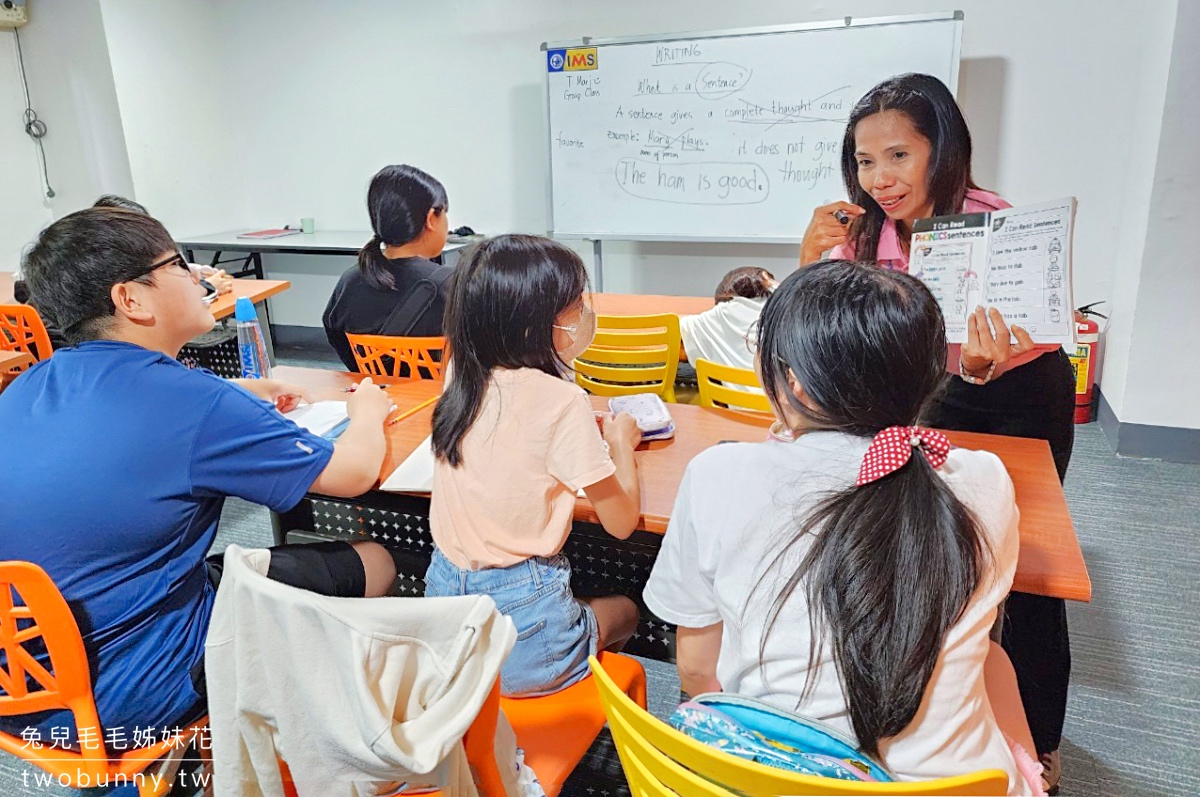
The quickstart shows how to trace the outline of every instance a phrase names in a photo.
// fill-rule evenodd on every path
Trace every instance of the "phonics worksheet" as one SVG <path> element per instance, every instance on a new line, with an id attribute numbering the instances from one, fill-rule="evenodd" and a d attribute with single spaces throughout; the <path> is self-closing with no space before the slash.
<path id="1" fill-rule="evenodd" d="M 1076 199 L 1067 198 L 1044 203 L 990 212 L 922 219 L 914 223 L 910 254 L 910 273 L 924 281 L 937 299 L 944 313 L 948 343 L 965 343 L 967 336 L 967 319 L 977 306 L 996 307 L 1009 325 L 1021 325 L 1038 344 L 1074 344 L 1074 332 L 1071 253 Z"/>

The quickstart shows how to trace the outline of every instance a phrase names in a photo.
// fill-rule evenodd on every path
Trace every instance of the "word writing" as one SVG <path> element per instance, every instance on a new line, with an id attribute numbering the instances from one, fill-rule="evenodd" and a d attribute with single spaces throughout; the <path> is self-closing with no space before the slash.
<path id="1" fill-rule="evenodd" d="M 584 145 L 583 141 L 577 138 L 572 138 L 564 137 L 563 133 L 560 131 L 556 134 L 555 141 L 557 146 L 561 148 L 576 148 L 583 149 Z"/>
<path id="2" fill-rule="evenodd" d="M 697 41 L 689 44 L 681 46 L 664 45 L 655 47 L 654 65 L 674 63 L 678 61 L 694 59 L 702 56 L 701 46 Z"/>
<path id="3" fill-rule="evenodd" d="M 566 75 L 567 86 L 563 95 L 566 101 L 579 101 L 585 98 L 599 97 L 601 93 L 599 87 L 601 80 L 600 76 L 575 75 Z"/>
<path id="4" fill-rule="evenodd" d="M 766 172 L 756 164 L 715 162 L 661 164 L 630 158 L 621 158 L 616 165 L 614 175 L 619 186 L 627 193 L 644 199 L 685 204 L 712 205 L 754 204 L 765 201 L 769 193 L 769 182 Z"/>
<path id="5" fill-rule="evenodd" d="M 822 163 L 815 166 L 804 168 L 795 168 L 791 160 L 786 160 L 782 168 L 778 170 L 782 177 L 782 183 L 798 183 L 807 184 L 811 187 L 815 187 L 821 180 L 826 179 L 834 174 L 834 168 L 832 164 Z"/>

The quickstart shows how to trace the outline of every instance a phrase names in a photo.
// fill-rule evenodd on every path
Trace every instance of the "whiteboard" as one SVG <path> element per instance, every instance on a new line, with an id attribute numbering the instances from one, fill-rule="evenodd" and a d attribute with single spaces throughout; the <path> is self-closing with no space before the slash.
<path id="1" fill-rule="evenodd" d="M 883 79 L 911 71 L 935 75 L 954 91 L 957 87 L 962 13 L 956 12 L 746 30 L 544 44 L 550 172 L 551 235 L 600 239 L 799 242 L 815 206 L 845 197 L 840 168 L 841 143 L 848 115 L 859 98 Z"/>

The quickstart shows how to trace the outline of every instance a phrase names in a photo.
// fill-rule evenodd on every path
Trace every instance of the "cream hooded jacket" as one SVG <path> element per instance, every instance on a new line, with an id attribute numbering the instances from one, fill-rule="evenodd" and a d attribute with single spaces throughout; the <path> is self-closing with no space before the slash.
<path id="1" fill-rule="evenodd" d="M 398 781 L 434 782 L 450 797 L 476 797 L 461 740 L 485 700 L 517 635 L 510 619 L 498 613 L 490 597 L 345 599 L 322 596 L 267 579 L 270 551 L 227 548 L 207 641 L 205 659 L 211 727 L 215 793 L 219 797 L 283 797 L 277 759 L 286 761 L 300 797 L 356 797 L 389 793 Z M 512 761 L 515 743 L 502 717 L 498 737 L 498 762 Z M 508 793 L 518 794 L 514 775 Z M 500 770 L 508 778 L 511 768 L 501 763 Z"/>

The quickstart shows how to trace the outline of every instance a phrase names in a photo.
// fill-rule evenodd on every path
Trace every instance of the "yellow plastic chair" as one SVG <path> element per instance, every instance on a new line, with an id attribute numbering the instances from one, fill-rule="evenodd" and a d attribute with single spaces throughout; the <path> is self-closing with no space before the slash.
<path id="1" fill-rule="evenodd" d="M 591 394 L 612 397 L 654 392 L 667 402 L 675 402 L 674 383 L 678 367 L 681 335 L 678 315 L 672 314 L 639 316 L 597 316 L 597 333 L 592 345 L 574 361 L 577 383 Z"/>
<path id="2" fill-rule="evenodd" d="M 598 686 L 612 736 L 634 797 L 742 797 L 779 797 L 783 795 L 965 795 L 969 797 L 1007 794 L 1007 774 L 999 770 L 985 770 L 966 775 L 923 782 L 881 783 L 845 781 L 791 773 L 738 758 L 705 745 L 681 733 L 637 706 L 612 681 L 592 657 L 589 661 Z"/>
<path id="3" fill-rule="evenodd" d="M 725 365 L 698 358 L 694 363 L 696 368 L 701 406 L 715 408 L 743 409 L 766 413 L 771 413 L 771 408 L 760 383 L 754 371 Z M 743 391 L 730 388 L 730 384 L 755 388 L 754 392 Z"/>
<path id="4" fill-rule="evenodd" d="M 412 379 L 443 379 L 445 363 L 442 353 L 445 347 L 445 337 L 406 337 L 347 333 L 347 339 L 354 355 L 359 372 L 366 374 Z M 401 373 L 406 364 L 408 373 Z M 435 351 L 441 359 L 434 359 Z"/>

